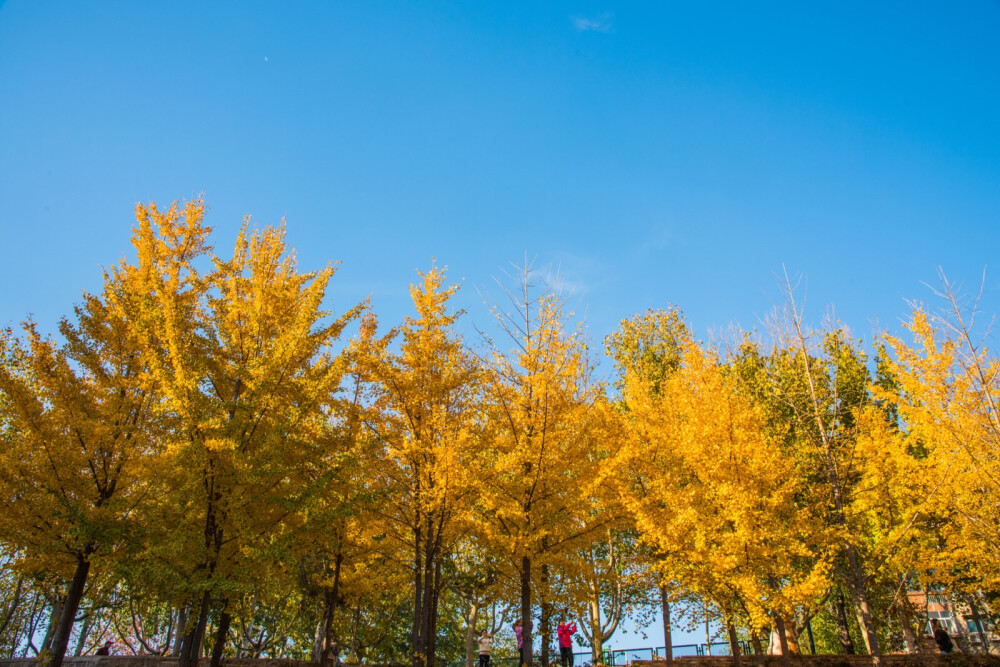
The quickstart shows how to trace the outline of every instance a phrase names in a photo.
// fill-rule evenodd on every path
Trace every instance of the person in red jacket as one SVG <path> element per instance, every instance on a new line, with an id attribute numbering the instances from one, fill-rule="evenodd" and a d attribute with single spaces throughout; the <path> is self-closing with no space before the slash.
<path id="1" fill-rule="evenodd" d="M 561 663 L 564 667 L 573 667 L 574 661 L 572 645 L 572 636 L 577 630 L 575 622 L 566 623 L 564 619 L 557 627 L 557 632 L 560 649 Z"/>

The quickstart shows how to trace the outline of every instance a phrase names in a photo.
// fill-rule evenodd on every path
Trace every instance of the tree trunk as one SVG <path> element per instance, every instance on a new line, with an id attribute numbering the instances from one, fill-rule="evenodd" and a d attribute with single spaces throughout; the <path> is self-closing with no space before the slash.
<path id="1" fill-rule="evenodd" d="M 440 557 L 435 559 L 433 584 L 428 631 L 428 639 L 430 662 L 430 667 L 435 667 L 436 663 L 436 656 L 437 622 L 439 610 L 438 606 L 440 598 L 441 587 L 442 565 Z"/>
<path id="2" fill-rule="evenodd" d="M 522 634 L 521 665 L 529 667 L 532 665 L 532 648 L 533 640 L 531 622 L 532 611 L 531 606 L 531 557 L 524 555 L 521 562 L 521 612 Z"/>
<path id="3" fill-rule="evenodd" d="M 734 667 L 741 667 L 741 654 L 739 642 L 735 627 L 732 622 L 727 620 L 727 629 Z"/>
<path id="4" fill-rule="evenodd" d="M 223 601 L 221 608 L 218 628 L 216 630 L 211 659 L 211 667 L 221 667 L 221 662 L 227 641 L 232 618 L 228 610 L 228 601 Z"/>
<path id="5" fill-rule="evenodd" d="M 420 640 L 422 664 L 426 667 L 434 667 L 434 601 L 436 589 L 434 562 L 434 548 L 431 538 L 431 532 L 428 530 L 423 559 L 423 593 L 420 630 Z"/>
<path id="6" fill-rule="evenodd" d="M 967 626 L 963 621 L 962 616 L 958 613 L 958 609 L 955 603 L 955 595 L 949 596 L 949 602 L 946 608 L 951 614 L 955 621 L 956 631 L 952 637 L 955 644 L 962 653 L 971 653 L 967 630 Z"/>
<path id="7" fill-rule="evenodd" d="M 704 604 L 705 638 L 706 651 L 708 656 L 712 656 L 711 639 L 709 614 L 708 605 L 706 601 Z"/>
<path id="8" fill-rule="evenodd" d="M 595 600 L 593 594 L 588 601 L 588 605 L 590 609 L 589 617 L 591 637 L 591 641 L 592 665 L 603 664 L 603 633 L 600 615 L 600 608 L 599 599 Z"/>
<path id="9" fill-rule="evenodd" d="M 846 606 L 842 590 L 838 586 L 836 596 L 831 596 L 829 604 L 831 608 L 831 614 L 837 619 L 838 635 L 841 646 L 842 653 L 846 655 L 854 655 L 855 651 L 853 640 L 850 634 L 848 621 L 846 613 Z"/>
<path id="10" fill-rule="evenodd" d="M 789 283 L 788 302 L 792 307 L 792 320 L 800 352 L 803 356 L 803 365 L 818 434 L 824 450 L 827 478 L 832 491 L 835 509 L 834 520 L 840 526 L 846 526 L 844 502 L 844 494 L 833 451 L 833 444 L 824 421 L 823 410 L 817 392 L 800 314 L 792 298 L 792 289 Z M 844 541 L 844 552 L 847 558 L 849 570 L 847 583 L 858 616 L 858 620 L 874 667 L 881 667 L 881 658 L 874 626 L 871 618 L 870 607 L 865 589 L 865 578 L 854 546 L 849 539 Z"/>
<path id="11" fill-rule="evenodd" d="M 326 591 L 324 597 L 324 607 L 323 632 L 320 656 L 320 663 L 325 667 L 331 659 L 332 655 L 333 629 L 334 619 L 339 596 L 339 588 L 342 563 L 342 552 L 338 551 L 335 557 L 334 570 L 334 578 L 332 588 Z"/>
<path id="12" fill-rule="evenodd" d="M 873 665 L 880 667 L 881 662 L 877 636 L 872 619 L 870 607 L 863 582 L 863 576 L 852 545 L 848 542 L 845 547 L 851 569 L 850 574 L 849 589 L 855 608 L 858 622 L 867 651 L 873 660 Z"/>
<path id="13" fill-rule="evenodd" d="M 47 652 L 51 651 L 53 638 L 61 616 L 65 600 L 64 596 L 57 596 L 52 606 L 49 616 L 49 621 L 38 652 Z M 34 635 L 33 633 L 29 635 L 29 644 Z"/>
<path id="14" fill-rule="evenodd" d="M 550 625 L 551 609 L 551 604 L 548 599 L 548 565 L 544 563 L 541 567 L 540 582 L 540 606 L 541 612 L 540 623 L 541 651 L 540 660 L 542 667 L 549 667 L 550 659 L 550 643 L 551 629 Z M 547 539 L 543 537 L 543 549 L 547 544 Z"/>
<path id="15" fill-rule="evenodd" d="M 411 646 L 412 658 L 414 667 L 424 667 L 424 661 L 425 647 L 422 642 L 422 632 L 423 592 L 422 543 L 421 539 L 422 533 L 419 527 L 414 532 L 415 545 L 414 552 L 414 612 L 411 636 Z"/>
<path id="16" fill-rule="evenodd" d="M 66 595 L 52 641 L 52 646 L 47 663 L 48 667 L 61 667 L 65 654 L 75 618 L 82 598 L 90 568 L 90 563 L 86 555 L 80 555 L 77 560 L 77 566 Z"/>
<path id="17" fill-rule="evenodd" d="M 469 612 L 466 617 L 467 628 L 466 631 L 466 646 L 465 659 L 466 667 L 473 667 L 477 657 L 476 634 L 476 629 L 479 607 L 477 599 L 470 602 Z"/>
<path id="18" fill-rule="evenodd" d="M 172 656 L 177 657 L 181 654 L 183 639 L 187 629 L 188 605 L 185 605 L 178 609 L 178 618 L 173 647 L 171 653 Z"/>
<path id="19" fill-rule="evenodd" d="M 754 663 L 759 667 L 765 667 L 766 663 L 758 629 L 750 628 L 750 637 L 751 643 L 754 653 Z"/>
<path id="20" fill-rule="evenodd" d="M 666 586 L 660 586 L 662 618 L 663 624 L 665 651 L 664 658 L 667 664 L 671 665 L 673 661 L 672 646 L 672 630 L 670 614 L 670 608 L 668 592 Z"/>
<path id="21" fill-rule="evenodd" d="M 991 654 L 991 648 L 988 637 L 984 627 L 984 620 L 981 616 L 975 601 L 975 594 L 971 594 L 967 596 L 967 603 L 969 606 L 977 632 L 983 652 L 986 654 Z"/>
<path id="22" fill-rule="evenodd" d="M 178 667 L 197 667 L 201 655 L 202 643 L 207 623 L 210 604 L 210 591 L 207 590 L 203 592 L 197 619 L 194 624 L 187 623 L 190 627 L 185 631 L 180 654 L 178 658 Z"/>
<path id="23" fill-rule="evenodd" d="M 327 607 L 324 596 L 323 614 L 317 622 L 314 632 L 313 642 L 311 656 L 311 662 L 317 665 L 321 665 L 324 642 L 325 618 L 327 612 Z"/>
<path id="24" fill-rule="evenodd" d="M 775 622 L 779 638 L 779 643 L 782 656 L 782 663 L 784 667 L 790 667 L 791 663 L 785 624 L 780 615 L 775 615 Z"/>
<path id="25" fill-rule="evenodd" d="M 904 590 L 903 594 L 896 605 L 897 619 L 901 627 L 903 634 L 905 650 L 907 654 L 915 654 L 922 653 L 920 643 L 913 629 L 913 611 L 909 599 Z M 905 589 L 905 574 L 901 579 L 900 585 Z"/>
<path id="26" fill-rule="evenodd" d="M 789 653 L 798 655 L 802 654 L 797 627 L 794 618 L 786 621 L 782 618 L 786 632 L 786 637 L 789 649 Z"/>
<path id="27" fill-rule="evenodd" d="M 86 642 L 93 624 L 94 614 L 92 609 L 91 612 L 85 615 L 83 624 L 80 630 L 79 636 L 77 640 L 74 656 L 82 656 L 86 646 Z"/>
<path id="28" fill-rule="evenodd" d="M 23 590 L 24 575 L 18 577 L 11 603 L 6 612 L 2 621 L 0 621 L 0 637 L 7 636 L 6 633 L 7 628 L 13 618 L 16 611 L 20 603 Z M 12 644 L 12 651 L 17 646 L 16 642 Z"/>

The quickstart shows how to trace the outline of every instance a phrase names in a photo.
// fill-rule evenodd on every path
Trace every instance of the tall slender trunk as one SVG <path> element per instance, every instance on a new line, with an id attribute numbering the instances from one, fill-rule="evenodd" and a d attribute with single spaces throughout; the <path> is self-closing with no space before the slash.
<path id="1" fill-rule="evenodd" d="M 966 624 L 962 622 L 962 617 L 958 612 L 957 606 L 955 603 L 955 595 L 950 596 L 946 610 L 950 611 L 952 617 L 955 621 L 956 631 L 952 637 L 955 644 L 962 653 L 966 653 L 970 652 L 969 638 Z"/>
<path id="2" fill-rule="evenodd" d="M 856 556 L 852 546 L 848 543 L 845 549 L 847 553 L 849 562 L 852 563 L 848 589 L 855 607 L 858 623 L 862 631 L 862 638 L 865 643 L 868 654 L 872 656 L 874 665 L 881 666 L 880 653 L 877 637 L 872 618 L 871 611 L 860 568 L 857 563 Z"/>
<path id="3" fill-rule="evenodd" d="M 549 667 L 550 659 L 550 643 L 551 629 L 550 625 L 551 605 L 549 601 L 548 580 L 548 564 L 543 564 L 540 569 L 540 603 L 541 615 L 540 622 L 541 652 L 540 659 L 542 667 Z M 547 544 L 547 538 L 543 537 L 543 549 Z"/>
<path id="4" fill-rule="evenodd" d="M 754 663 L 759 667 L 765 667 L 766 661 L 758 629 L 752 628 L 750 630 L 750 639 L 754 654 Z"/>
<path id="5" fill-rule="evenodd" d="M 4 615 L 3 619 L 0 623 L 0 636 L 6 636 L 6 631 L 17 609 L 20 605 L 23 591 L 24 575 L 18 577 L 11 603 Z M 11 650 L 18 644 L 14 643 Z"/>
<path id="6" fill-rule="evenodd" d="M 984 627 L 984 620 L 980 614 L 978 607 L 975 601 L 975 593 L 967 595 L 967 603 L 970 609 L 980 642 L 980 645 L 984 653 L 991 654 L 991 648 L 988 637 Z"/>
<path id="7" fill-rule="evenodd" d="M 94 614 L 92 609 L 91 613 L 87 613 L 84 618 L 83 624 L 80 630 L 76 645 L 74 652 L 74 656 L 82 656 L 86 646 L 86 642 L 93 624 Z"/>
<path id="8" fill-rule="evenodd" d="M 323 632 L 320 655 L 320 664 L 326 666 L 331 659 L 332 655 L 333 629 L 336 607 L 339 601 L 339 589 L 343 555 L 339 549 L 335 557 L 333 586 L 324 594 L 324 607 Z"/>
<path id="9" fill-rule="evenodd" d="M 855 651 L 853 640 L 850 634 L 848 621 L 846 613 L 846 606 L 842 590 L 837 587 L 835 596 L 831 595 L 829 603 L 831 615 L 837 620 L 838 636 L 842 653 L 846 655 L 854 655 Z"/>
<path id="10" fill-rule="evenodd" d="M 832 490 L 835 508 L 834 518 L 837 524 L 842 526 L 846 525 L 843 489 L 833 452 L 833 444 L 824 422 L 823 410 L 819 400 L 810 361 L 810 357 L 802 327 L 801 317 L 791 295 L 791 287 L 789 286 L 789 303 L 792 307 L 793 323 L 800 352 L 803 356 L 803 363 L 816 426 L 824 452 L 827 478 Z M 848 587 L 858 616 L 858 620 L 874 667 L 881 667 L 881 659 L 875 629 L 872 621 L 869 602 L 865 588 L 865 577 L 853 543 L 846 538 L 843 548 L 848 561 Z"/>
<path id="11" fill-rule="evenodd" d="M 900 585 L 902 594 L 895 606 L 897 618 L 902 630 L 903 634 L 905 650 L 907 654 L 917 654 L 922 652 L 921 646 L 913 628 L 913 609 L 905 589 L 906 584 L 905 579 L 905 575 L 901 575 L 900 580 Z"/>
<path id="12" fill-rule="evenodd" d="M 426 535 L 424 553 L 422 557 L 423 589 L 420 630 L 421 659 L 426 667 L 434 667 L 435 614 L 434 606 L 437 595 L 436 558 L 436 546 L 433 539 L 433 532 L 429 529 Z"/>
<path id="13" fill-rule="evenodd" d="M 710 625 L 708 605 L 706 601 L 704 604 L 704 616 L 705 638 L 705 642 L 707 655 L 711 656 L 712 654 L 711 642 Z"/>
<path id="14" fill-rule="evenodd" d="M 228 610 L 228 600 L 224 600 L 221 606 L 219 624 L 216 630 L 211 659 L 211 667 L 221 667 L 221 662 L 227 641 L 232 618 Z"/>
<path id="15" fill-rule="evenodd" d="M 188 623 L 188 628 L 185 632 L 178 661 L 178 667 L 196 667 L 201 656 L 202 643 L 207 623 L 210 606 L 210 591 L 206 590 L 203 594 L 198 610 L 197 620 L 193 623 Z"/>
<path id="16" fill-rule="evenodd" d="M 660 586 L 662 616 L 664 637 L 665 651 L 664 658 L 668 665 L 672 664 L 673 659 L 672 646 L 672 630 L 670 614 L 670 607 L 668 591 L 666 586 Z"/>
<path id="17" fill-rule="evenodd" d="M 782 663 L 784 667 L 790 667 L 791 663 L 789 647 L 787 642 L 786 627 L 784 622 L 780 615 L 775 615 L 775 622 L 778 633 L 780 648 L 782 655 Z"/>
<path id="18" fill-rule="evenodd" d="M 731 621 L 727 619 L 727 630 L 734 667 L 741 667 L 741 654 L 739 642 L 735 627 Z"/>
<path id="19" fill-rule="evenodd" d="M 794 617 L 787 620 L 783 619 L 789 651 L 792 654 L 801 654 L 802 652 L 800 644 L 798 631 Z"/>
<path id="20" fill-rule="evenodd" d="M 531 585 L 531 558 L 527 555 L 523 555 L 521 561 L 521 612 L 522 634 L 521 665 L 530 667 L 532 663 L 532 651 L 533 637 L 532 633 Z"/>
<path id="21" fill-rule="evenodd" d="M 591 595 L 588 599 L 591 640 L 592 665 L 603 664 L 603 631 L 600 613 L 600 607 L 599 598 L 595 600 L 596 595 Z"/>
<path id="22" fill-rule="evenodd" d="M 428 629 L 429 661 L 430 667 L 436 666 L 436 651 L 438 608 L 440 597 L 441 586 L 442 566 L 441 559 L 437 558 L 434 565 L 433 594 L 431 603 Z"/>
<path id="23" fill-rule="evenodd" d="M 65 654 L 75 618 L 82 598 L 90 568 L 89 549 L 88 553 L 78 556 L 76 568 L 65 598 L 52 641 L 52 646 L 47 663 L 48 667 L 61 667 Z"/>
<path id="24" fill-rule="evenodd" d="M 178 618 L 176 632 L 171 655 L 175 657 L 179 656 L 181 652 L 183 643 L 183 639 L 187 631 L 188 605 L 186 604 L 178 609 Z"/>
<path id="25" fill-rule="evenodd" d="M 50 652 L 54 635 L 59 624 L 65 600 L 65 596 L 57 596 L 52 605 L 49 616 L 49 621 L 38 652 Z M 29 644 L 34 635 L 33 633 L 29 635 Z"/>
<path id="26" fill-rule="evenodd" d="M 470 601 L 469 611 L 466 616 L 466 644 L 465 659 L 466 667 L 474 667 L 474 663 L 477 655 L 476 636 L 476 627 L 479 609 L 478 600 L 474 599 Z"/>
<path id="27" fill-rule="evenodd" d="M 329 608 L 324 601 L 323 614 L 316 624 L 314 632 L 313 642 L 311 656 L 311 661 L 317 665 L 321 664 L 324 642 L 324 631 L 326 623 L 325 618 Z"/>
<path id="28" fill-rule="evenodd" d="M 423 667 L 425 647 L 423 646 L 421 629 L 422 625 L 423 599 L 423 591 L 422 544 L 422 532 L 418 525 L 414 532 L 415 541 L 413 570 L 414 574 L 414 613 L 411 634 L 411 647 L 412 659 L 414 667 Z"/>

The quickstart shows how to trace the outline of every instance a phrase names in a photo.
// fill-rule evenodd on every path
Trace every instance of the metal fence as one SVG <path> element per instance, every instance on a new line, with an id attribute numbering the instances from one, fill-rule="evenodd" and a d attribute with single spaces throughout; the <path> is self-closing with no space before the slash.
<path id="1" fill-rule="evenodd" d="M 628 667 L 632 662 L 640 660 L 651 660 L 665 655 L 665 647 L 641 647 L 643 648 L 609 649 L 604 651 L 602 663 L 608 667 Z M 672 646 L 673 657 L 696 656 L 731 656 L 731 646 L 725 642 L 708 644 L 685 644 Z M 502 657 L 492 656 L 491 667 L 519 667 L 520 660 L 519 656 Z M 573 653 L 575 667 L 592 667 L 592 655 L 590 651 Z M 743 654 L 752 654 L 752 648 L 748 642 L 740 641 L 740 649 Z M 550 665 L 556 667 L 560 665 L 559 653 L 550 656 Z M 447 667 L 464 667 L 465 659 L 449 662 Z M 535 665 L 541 665 L 540 655 L 536 654 L 532 657 Z M 474 667 L 479 663 L 474 662 Z"/>

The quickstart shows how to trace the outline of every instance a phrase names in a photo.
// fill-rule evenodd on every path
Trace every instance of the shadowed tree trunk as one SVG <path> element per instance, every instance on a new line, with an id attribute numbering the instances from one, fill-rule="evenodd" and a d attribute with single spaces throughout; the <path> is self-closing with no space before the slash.
<path id="1" fill-rule="evenodd" d="M 734 667 L 741 667 L 741 654 L 738 636 L 735 628 L 731 621 L 727 621 L 727 631 L 732 655 L 732 659 Z"/>
<path id="2" fill-rule="evenodd" d="M 662 618 L 664 635 L 665 651 L 664 658 L 668 665 L 672 664 L 673 660 L 672 645 L 672 630 L 670 614 L 670 607 L 668 591 L 666 586 L 660 586 Z"/>
<path id="3" fill-rule="evenodd" d="M 754 654 L 754 663 L 759 667 L 765 667 L 766 661 L 758 629 L 751 628 L 750 633 L 750 639 Z"/>
<path id="4" fill-rule="evenodd" d="M 343 556 L 342 552 L 338 549 L 334 563 L 334 577 L 332 587 L 324 593 L 324 612 L 320 654 L 319 659 L 321 665 L 327 665 L 332 657 L 333 626 L 336 609 L 339 601 L 339 587 Z"/>
<path id="5" fill-rule="evenodd" d="M 969 594 L 966 599 L 970 609 L 983 652 L 987 654 L 991 653 L 991 648 L 989 640 L 984 627 L 984 620 L 980 614 L 978 607 L 975 601 L 975 594 Z"/>
<path id="6" fill-rule="evenodd" d="M 779 615 L 775 615 L 775 624 L 778 632 L 780 648 L 782 655 L 782 663 L 784 667 L 790 667 L 791 663 L 790 654 L 787 638 L 785 623 L 784 622 Z"/>
<path id="7" fill-rule="evenodd" d="M 522 635 L 521 664 L 527 666 L 532 665 L 532 647 L 533 639 L 531 629 L 531 558 L 526 555 L 522 557 L 521 566 L 521 613 Z"/>
<path id="8" fill-rule="evenodd" d="M 828 603 L 829 611 L 836 620 L 838 632 L 838 638 L 841 648 L 841 652 L 846 655 L 854 655 L 855 651 L 852 639 L 849 630 L 848 620 L 846 615 L 845 602 L 842 590 L 838 587 L 836 590 L 836 595 L 831 595 Z"/>
<path id="9" fill-rule="evenodd" d="M 93 550 L 88 548 L 87 552 L 78 556 L 77 565 L 58 618 L 58 623 L 52 636 L 51 648 L 47 662 L 48 667 L 61 667 L 67 648 L 74 621 L 82 598 L 90 568 L 89 554 Z"/>
<path id="10" fill-rule="evenodd" d="M 228 610 L 228 600 L 224 600 L 221 606 L 219 624 L 215 634 L 215 639 L 211 659 L 211 667 L 221 667 L 221 662 L 227 641 L 232 618 Z"/>

